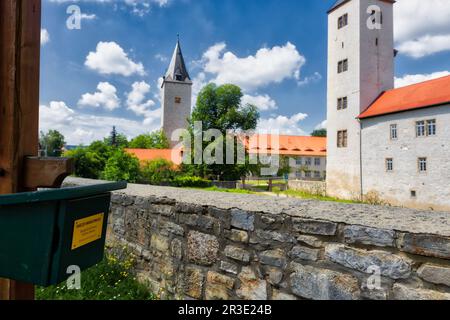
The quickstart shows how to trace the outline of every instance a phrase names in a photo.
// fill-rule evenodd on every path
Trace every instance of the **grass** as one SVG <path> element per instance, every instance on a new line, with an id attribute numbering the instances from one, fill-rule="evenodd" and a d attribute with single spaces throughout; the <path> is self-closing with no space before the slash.
<path id="1" fill-rule="evenodd" d="M 148 288 L 143 284 L 139 283 L 132 273 L 132 269 L 135 262 L 133 258 L 128 254 L 124 257 L 120 257 L 110 252 L 105 254 L 105 259 L 99 264 L 81 273 L 81 289 L 77 290 L 73 289 L 71 290 L 67 288 L 66 282 L 46 288 L 36 287 L 36 299 L 39 300 L 155 300 L 156 296 L 150 292 Z"/>
<path id="2" fill-rule="evenodd" d="M 313 194 L 301 191 L 289 190 L 285 191 L 280 192 L 280 194 L 283 194 L 289 197 L 299 198 L 304 199 L 309 199 L 322 201 L 326 201 L 343 203 L 360 204 L 364 202 L 359 201 L 349 200 L 345 200 L 337 198 Z"/>
<path id="3" fill-rule="evenodd" d="M 213 186 L 214 187 L 204 188 L 193 188 L 191 187 L 186 189 L 192 189 L 205 191 L 216 192 L 230 193 L 245 194 L 257 194 L 256 192 L 248 191 L 250 190 L 234 189 L 224 189 Z"/>

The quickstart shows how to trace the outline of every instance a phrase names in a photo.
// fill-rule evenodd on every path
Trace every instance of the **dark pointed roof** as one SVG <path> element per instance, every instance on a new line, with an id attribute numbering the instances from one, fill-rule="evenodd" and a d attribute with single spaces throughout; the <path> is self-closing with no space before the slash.
<path id="1" fill-rule="evenodd" d="M 337 0 L 333 6 L 328 10 L 328 14 L 329 13 L 331 12 L 350 0 Z"/>
<path id="2" fill-rule="evenodd" d="M 328 14 L 330 13 L 339 7 L 346 3 L 350 1 L 351 0 L 337 0 L 334 4 L 327 12 Z M 395 0 L 380 0 L 382 1 L 389 2 L 387 3 L 392 3 L 392 4 L 396 2 Z"/>
<path id="3" fill-rule="evenodd" d="M 178 39 L 171 61 L 169 67 L 165 76 L 165 80 L 172 81 L 179 81 L 183 82 L 190 81 L 191 79 L 187 70 L 181 49 L 180 42 Z"/>

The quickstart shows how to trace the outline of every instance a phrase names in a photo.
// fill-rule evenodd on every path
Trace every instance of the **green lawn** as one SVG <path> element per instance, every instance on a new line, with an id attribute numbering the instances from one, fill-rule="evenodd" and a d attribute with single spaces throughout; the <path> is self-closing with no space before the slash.
<path id="1" fill-rule="evenodd" d="M 39 300 L 153 300 L 157 297 L 150 292 L 148 288 L 143 284 L 139 283 L 133 275 L 132 270 L 134 263 L 134 259 L 129 256 L 125 258 L 120 258 L 111 253 L 107 253 L 104 260 L 99 264 L 81 273 L 81 290 L 69 290 L 65 282 L 58 285 L 45 288 L 36 287 L 36 299 Z"/>
<path id="2" fill-rule="evenodd" d="M 352 204 L 359 203 L 364 203 L 360 201 L 349 200 L 345 200 L 326 196 L 316 195 L 301 191 L 289 190 L 285 191 L 283 191 L 279 193 L 291 197 L 305 199 L 310 199 L 322 201 L 327 201 L 345 203 L 354 203 Z"/>

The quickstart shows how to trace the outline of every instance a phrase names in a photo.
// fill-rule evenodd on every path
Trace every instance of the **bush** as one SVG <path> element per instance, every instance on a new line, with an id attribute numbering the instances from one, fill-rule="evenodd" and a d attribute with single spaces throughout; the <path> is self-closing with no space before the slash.
<path id="1" fill-rule="evenodd" d="M 177 173 L 175 169 L 175 165 L 171 162 L 164 159 L 155 159 L 157 160 L 148 161 L 142 166 L 141 171 L 141 178 L 144 182 L 156 185 L 163 183 L 168 183 L 172 181 Z"/>
<path id="2" fill-rule="evenodd" d="M 207 188 L 211 186 L 211 182 L 208 180 L 199 177 L 191 176 L 179 176 L 175 178 L 173 182 L 176 187 L 184 187 L 203 188 Z"/>
<path id="3" fill-rule="evenodd" d="M 139 160 L 135 157 L 127 153 L 121 149 L 117 149 L 111 156 L 106 163 L 105 169 L 103 173 L 103 178 L 107 180 L 114 181 L 127 181 L 133 183 L 137 182 L 140 172 L 140 165 Z"/>
<path id="4" fill-rule="evenodd" d="M 69 290 L 65 282 L 57 285 L 46 288 L 37 287 L 36 291 L 36 299 L 39 300 L 152 300 L 156 298 L 147 288 L 144 284 L 139 283 L 134 276 L 132 270 L 135 263 L 134 257 L 126 251 L 119 255 L 109 251 L 105 256 L 105 259 L 97 265 L 88 269 L 81 273 L 81 290 Z"/>

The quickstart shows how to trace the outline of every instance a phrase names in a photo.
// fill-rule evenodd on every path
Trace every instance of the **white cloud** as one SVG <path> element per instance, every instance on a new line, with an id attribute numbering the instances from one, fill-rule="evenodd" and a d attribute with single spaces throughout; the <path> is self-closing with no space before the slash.
<path id="1" fill-rule="evenodd" d="M 170 59 L 168 57 L 162 54 L 157 54 L 153 57 L 161 62 L 166 62 Z"/>
<path id="2" fill-rule="evenodd" d="M 49 41 L 50 43 L 50 35 L 47 29 L 41 29 L 40 38 L 41 36 L 41 45 L 44 45 L 48 43 Z"/>
<path id="3" fill-rule="evenodd" d="M 324 120 L 315 127 L 315 130 L 327 129 L 327 120 Z"/>
<path id="4" fill-rule="evenodd" d="M 395 87 L 397 88 L 402 87 L 413 84 L 446 76 L 450 75 L 450 71 L 439 71 L 441 72 L 437 72 L 429 74 L 421 74 L 409 75 L 405 75 L 399 78 L 395 77 Z"/>
<path id="5" fill-rule="evenodd" d="M 439 52 L 450 50 L 448 43 L 450 38 L 450 1 L 446 0 L 398 0 L 394 7 L 395 13 L 394 21 L 395 39 L 400 52 L 407 55 L 415 58 L 419 58 Z"/>
<path id="6" fill-rule="evenodd" d="M 131 60 L 126 52 L 115 42 L 98 42 L 95 52 L 90 52 L 86 58 L 85 65 L 90 69 L 106 75 L 115 74 L 126 76 L 130 76 L 136 74 L 143 76 L 145 73 L 144 67 L 142 63 L 137 63 Z"/>
<path id="7" fill-rule="evenodd" d="M 309 76 L 306 77 L 298 82 L 298 85 L 301 86 L 305 86 L 311 83 L 315 83 L 319 82 L 322 78 L 322 76 L 319 72 L 315 72 L 313 75 Z"/>
<path id="8" fill-rule="evenodd" d="M 288 78 L 299 80 L 300 76 L 300 68 L 305 64 L 306 60 L 297 50 L 294 45 L 289 42 L 286 45 L 259 49 L 256 54 L 241 58 L 229 51 L 225 51 L 226 47 L 226 43 L 219 43 L 209 48 L 204 54 L 201 62 L 205 73 L 209 73 L 216 78 L 211 81 L 220 84 L 231 83 L 239 86 L 245 90 L 253 90 L 274 83 L 279 83 Z"/>
<path id="9" fill-rule="evenodd" d="M 144 81 L 133 83 L 131 92 L 127 93 L 127 106 L 129 110 L 133 111 L 136 115 L 144 117 L 143 123 L 147 125 L 158 122 L 161 117 L 161 108 L 152 110 L 151 107 L 155 106 L 155 102 L 150 99 L 146 99 L 147 94 L 150 93 L 151 86 Z"/>
<path id="10" fill-rule="evenodd" d="M 402 53 L 415 58 L 420 58 L 440 52 L 450 50 L 450 34 L 446 35 L 434 35 L 436 36 L 427 35 L 420 38 L 408 41 L 403 42 L 398 46 L 398 50 Z"/>
<path id="11" fill-rule="evenodd" d="M 276 131 L 280 134 L 295 135 L 306 135 L 305 131 L 300 127 L 300 123 L 308 117 L 308 115 L 303 113 L 299 113 L 289 117 L 279 115 L 268 118 L 261 118 L 258 124 L 257 131 L 263 133 L 265 132 Z"/>
<path id="12" fill-rule="evenodd" d="M 263 95 L 254 95 L 256 96 L 245 94 L 242 99 L 242 101 L 241 101 L 243 105 L 250 104 L 255 106 L 260 110 L 264 111 L 269 110 L 273 110 L 278 108 L 276 102 L 268 95 L 267 94 Z"/>
<path id="13" fill-rule="evenodd" d="M 65 137 L 67 144 L 76 145 L 82 144 L 86 145 L 95 140 L 100 140 L 109 135 L 113 126 L 116 126 L 118 132 L 125 134 L 129 139 L 143 133 L 159 129 L 159 124 L 150 124 L 144 127 L 141 122 L 129 120 L 121 118 L 110 117 L 106 117 L 77 113 L 63 102 L 52 101 L 49 105 L 40 105 L 40 130 L 46 131 L 52 129 L 60 131 Z"/>
<path id="14" fill-rule="evenodd" d="M 117 90 L 114 86 L 107 82 L 100 82 L 97 87 L 98 91 L 92 94 L 88 93 L 83 94 L 81 98 L 78 103 L 79 106 L 101 107 L 111 111 L 116 109 L 120 107 L 120 100 L 116 94 Z"/>

